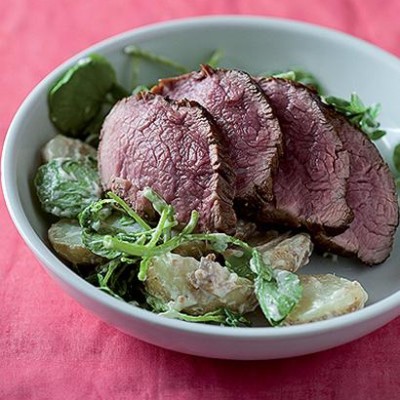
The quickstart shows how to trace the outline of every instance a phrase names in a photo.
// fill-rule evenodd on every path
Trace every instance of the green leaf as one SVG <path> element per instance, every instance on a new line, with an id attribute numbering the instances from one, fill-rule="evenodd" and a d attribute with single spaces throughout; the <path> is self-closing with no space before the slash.
<path id="1" fill-rule="evenodd" d="M 262 311 L 269 323 L 274 326 L 279 324 L 284 320 L 299 301 L 302 294 L 302 288 L 299 277 L 295 274 L 286 270 L 272 269 L 270 265 L 265 264 L 264 260 L 261 254 L 258 250 L 254 249 L 250 263 L 251 269 L 257 275 L 254 281 L 255 293 Z"/>
<path id="2" fill-rule="evenodd" d="M 119 100 L 129 96 L 130 94 L 126 89 L 116 82 L 114 82 L 114 83 L 111 87 L 108 93 L 112 99 L 111 102 L 112 105 Z"/>
<path id="3" fill-rule="evenodd" d="M 293 71 L 295 75 L 295 80 L 307 86 L 314 88 L 320 95 L 324 93 L 325 91 L 322 84 L 320 82 L 312 73 L 299 68 L 298 69 L 294 69 Z"/>
<path id="4" fill-rule="evenodd" d="M 37 195 L 44 211 L 60 217 L 76 218 L 79 213 L 85 208 L 100 198 L 102 191 L 95 161 L 89 158 L 86 159 L 76 160 L 69 158 L 56 158 L 45 164 L 40 166 L 34 179 Z"/>
<path id="5" fill-rule="evenodd" d="M 277 72 L 270 74 L 272 73 L 261 74 L 267 76 L 272 76 L 278 78 L 296 81 L 301 83 L 314 89 L 321 95 L 325 92 L 323 86 L 317 78 L 310 72 L 304 70 L 300 68 L 295 68 L 290 70 Z"/>
<path id="6" fill-rule="evenodd" d="M 224 325 L 233 327 L 246 326 L 251 326 L 251 323 L 247 318 L 240 314 L 235 313 L 230 310 L 226 308 L 223 309 L 223 310 L 226 316 L 224 323 Z"/>
<path id="7" fill-rule="evenodd" d="M 114 207 L 115 206 L 119 206 L 121 210 L 134 220 L 137 224 L 141 226 L 144 230 L 148 230 L 152 228 L 129 206 L 124 200 L 123 200 L 118 196 L 111 192 L 107 192 L 107 196 L 113 200 Z"/>
<path id="8" fill-rule="evenodd" d="M 49 91 L 48 99 L 50 119 L 57 129 L 69 136 L 78 136 L 100 111 L 108 92 L 117 88 L 116 76 L 113 68 L 109 62 L 103 57 L 95 53 L 80 60 L 63 74 L 62 76 Z"/>
<path id="9" fill-rule="evenodd" d="M 162 233 L 164 241 L 168 240 L 171 236 L 171 229 L 177 226 L 178 222 L 175 217 L 175 212 L 172 206 L 168 205 L 163 198 L 150 188 L 146 187 L 143 191 L 143 196 L 149 200 L 152 204 L 152 206 L 155 210 L 161 217 L 164 215 L 164 219 L 162 222 Z M 190 229 L 190 233 L 196 227 L 198 219 L 198 215 L 192 215 L 190 220 L 188 224 L 184 229 L 187 234 Z"/>
<path id="10" fill-rule="evenodd" d="M 381 108 L 379 103 L 368 107 L 364 105 L 358 94 L 352 93 L 349 101 L 344 99 L 332 96 L 323 96 L 322 99 L 325 103 L 332 106 L 338 112 L 344 115 L 350 123 L 358 128 L 362 131 L 372 140 L 377 140 L 385 135 L 386 131 L 379 129 L 380 123 L 376 120 Z"/>
<path id="11" fill-rule="evenodd" d="M 88 249 L 93 253 L 99 256 L 106 258 L 110 260 L 114 260 L 118 261 L 122 256 L 122 252 L 112 249 L 108 248 L 105 244 L 105 236 L 92 231 L 87 229 L 83 229 L 81 234 L 82 242 L 86 247 Z"/>
<path id="12" fill-rule="evenodd" d="M 393 157 L 393 159 L 394 165 L 397 171 L 400 173 L 400 144 L 399 144 L 397 145 L 396 146 L 394 150 Z"/>
<path id="13" fill-rule="evenodd" d="M 133 95 L 135 95 L 142 92 L 148 92 L 149 90 L 149 88 L 147 86 L 143 85 L 139 85 L 137 86 L 136 86 L 132 92 Z"/>
<path id="14" fill-rule="evenodd" d="M 174 209 L 157 194 L 149 189 L 146 196 L 153 202 L 153 207 L 161 213 L 159 222 L 155 228 L 145 229 L 141 232 L 132 234 L 98 234 L 107 231 L 102 225 L 109 216 L 103 209 L 112 206 L 117 208 L 131 218 L 133 223 L 137 223 L 134 211 L 113 193 L 112 199 L 98 201 L 84 210 L 80 216 L 80 222 L 84 229 L 83 242 L 88 245 L 91 251 L 104 257 L 121 259 L 128 259 L 139 264 L 138 280 L 145 281 L 150 260 L 154 256 L 160 256 L 172 251 L 184 243 L 192 242 L 205 241 L 218 253 L 224 254 L 229 245 L 238 247 L 242 251 L 243 263 L 235 269 L 235 260 L 227 260 L 226 266 L 232 269 L 240 276 L 250 277 L 255 283 L 255 293 L 265 316 L 273 326 L 282 322 L 299 300 L 301 296 L 301 285 L 297 276 L 291 272 L 285 271 L 273 270 L 271 266 L 266 264 L 260 252 L 239 239 L 222 233 L 191 233 L 195 228 L 198 216 L 194 211 L 191 220 L 181 232 L 170 235 L 171 221 L 175 221 Z M 197 322 L 215 322 L 226 323 L 226 314 L 222 319 L 222 315 L 214 313 L 196 317 L 188 316 L 172 309 L 167 309 L 165 316 Z"/>
<path id="15" fill-rule="evenodd" d="M 218 68 L 223 57 L 224 53 L 221 49 L 216 49 L 211 55 L 209 59 L 204 62 L 203 64 L 211 66 L 213 68 Z"/>
<path id="16" fill-rule="evenodd" d="M 146 294 L 146 300 L 153 312 L 157 313 L 161 316 L 173 319 L 177 319 L 189 322 L 202 323 L 215 323 L 227 326 L 235 327 L 252 325 L 249 320 L 248 320 L 242 315 L 233 312 L 228 309 L 224 308 L 213 311 L 200 315 L 195 316 L 180 312 L 172 307 L 171 303 L 165 303 L 161 300 L 153 296 Z"/>
<path id="17" fill-rule="evenodd" d="M 294 71 L 284 71 L 286 72 L 282 72 L 271 75 L 276 78 L 291 80 L 295 81 L 296 79 L 296 75 Z"/>
<path id="18" fill-rule="evenodd" d="M 104 275 L 101 273 L 97 273 L 99 285 L 100 288 L 107 287 L 108 287 L 108 282 L 115 271 L 122 264 L 117 260 L 112 260 L 105 264 L 102 269 L 102 272 L 105 272 Z"/>
<path id="19" fill-rule="evenodd" d="M 100 111 L 84 128 L 81 132 L 80 136 L 84 138 L 85 143 L 89 144 L 97 149 L 99 144 L 99 139 L 100 133 L 106 114 L 104 111 Z"/>
<path id="20" fill-rule="evenodd" d="M 118 260 L 112 260 L 97 267 L 95 273 L 87 277 L 86 280 L 96 286 L 101 290 L 120 300 L 127 301 L 132 301 L 137 295 L 137 286 L 136 273 L 137 269 L 135 265 L 125 263 Z"/>
<path id="21" fill-rule="evenodd" d="M 82 240 L 86 247 L 96 254 L 109 259 L 119 258 L 120 260 L 125 255 L 123 251 L 110 246 L 110 237 L 117 241 L 123 241 L 135 244 L 142 247 L 144 242 L 148 240 L 147 235 L 150 237 L 152 230 L 147 224 L 143 227 L 138 223 L 133 210 L 129 209 L 129 214 L 120 206 L 122 204 L 127 207 L 126 203 L 118 198 L 118 200 L 110 199 L 103 199 L 91 204 L 82 211 L 79 216 L 79 222 L 82 228 Z M 137 259 L 139 257 L 133 256 Z"/>
<path id="22" fill-rule="evenodd" d="M 254 281 L 255 275 L 249 267 L 251 258 L 251 254 L 245 252 L 237 251 L 232 251 L 227 255 L 224 253 L 225 264 L 230 271 L 235 272 L 238 276 L 246 278 Z"/>
<path id="23" fill-rule="evenodd" d="M 186 67 L 166 57 L 141 48 L 135 45 L 130 45 L 124 48 L 125 54 L 132 56 L 135 58 L 144 60 L 148 61 L 174 69 L 177 73 L 187 73 L 188 71 Z"/>
<path id="24" fill-rule="evenodd" d="M 143 196 L 149 200 L 151 202 L 154 209 L 160 216 L 167 207 L 168 207 L 168 203 L 157 193 L 152 189 L 148 187 L 146 187 L 143 191 Z"/>
<path id="25" fill-rule="evenodd" d="M 369 136 L 371 140 L 377 140 L 383 137 L 386 133 L 386 131 L 382 130 L 376 130 L 372 132 L 371 132 Z"/>
<path id="26" fill-rule="evenodd" d="M 284 320 L 301 298 L 302 292 L 302 287 L 298 276 L 295 274 L 285 270 L 273 269 L 271 279 L 266 279 L 263 274 L 259 274 L 256 278 L 254 283 L 255 287 L 255 293 L 261 308 L 265 316 L 272 326 L 277 325 Z"/>

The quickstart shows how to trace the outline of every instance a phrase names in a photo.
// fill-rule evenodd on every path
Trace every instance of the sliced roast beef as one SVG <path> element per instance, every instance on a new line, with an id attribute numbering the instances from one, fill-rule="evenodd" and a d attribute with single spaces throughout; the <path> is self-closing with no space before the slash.
<path id="1" fill-rule="evenodd" d="M 279 120 L 284 140 L 284 155 L 280 160 L 273 186 L 274 202 L 266 202 L 260 206 L 258 216 L 267 223 L 282 224 L 294 227 L 299 227 L 303 226 L 313 232 L 327 231 L 337 233 L 345 230 L 352 219 L 352 212 L 346 201 L 346 190 L 349 173 L 349 156 L 330 121 L 326 118 L 321 109 L 323 105 L 316 93 L 305 86 L 291 81 L 274 78 L 258 78 L 257 82 L 261 87 Z"/>
<path id="2" fill-rule="evenodd" d="M 241 200 L 249 201 L 259 197 L 272 200 L 272 182 L 281 149 L 282 139 L 282 134 L 277 120 L 273 114 L 270 106 L 264 95 L 248 74 L 240 71 L 219 69 L 215 70 L 208 66 L 202 66 L 200 72 L 195 72 L 169 79 L 162 79 L 159 84 L 152 91 L 177 100 L 185 99 L 194 100 L 204 106 L 212 115 L 225 136 L 230 158 L 237 175 L 236 188 L 236 197 Z"/>
<path id="3" fill-rule="evenodd" d="M 234 231 L 236 219 L 232 205 L 234 193 L 232 189 L 235 181 L 235 176 L 226 156 L 220 142 L 220 132 L 207 112 L 197 104 L 187 101 L 179 103 L 167 101 L 161 96 L 148 93 L 129 97 L 117 103 L 107 117 L 103 125 L 98 156 L 101 179 L 105 190 L 111 190 L 123 198 L 141 214 L 152 218 L 153 209 L 143 195 L 143 188 L 150 187 L 162 196 L 166 201 L 174 206 L 177 213 L 177 218 L 182 224 L 188 222 L 192 210 L 198 210 L 200 215 L 198 228 L 202 231 L 221 231 L 229 233 Z"/>
<path id="4" fill-rule="evenodd" d="M 350 124 L 345 118 L 326 106 L 325 113 L 327 117 L 336 128 L 339 136 L 350 156 L 350 175 L 346 198 L 347 202 L 354 212 L 354 219 L 347 230 L 339 235 L 332 237 L 320 234 L 316 238 L 320 246 L 326 250 L 348 256 L 355 256 L 365 263 L 371 265 L 383 262 L 390 254 L 399 217 L 397 197 L 393 176 L 374 144 L 367 138 L 365 134 Z"/>

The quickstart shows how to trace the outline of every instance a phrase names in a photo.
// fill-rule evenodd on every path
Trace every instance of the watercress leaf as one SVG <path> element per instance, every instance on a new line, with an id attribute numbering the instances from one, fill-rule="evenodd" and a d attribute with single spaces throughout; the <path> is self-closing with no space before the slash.
<path id="1" fill-rule="evenodd" d="M 149 267 L 151 259 L 151 257 L 145 257 L 141 259 L 138 276 L 139 281 L 145 281 L 147 276 L 147 271 Z"/>
<path id="2" fill-rule="evenodd" d="M 322 85 L 318 79 L 310 72 L 304 70 L 300 68 L 295 68 L 287 71 L 282 71 L 276 72 L 272 74 L 271 73 L 261 74 L 268 76 L 270 75 L 276 78 L 278 78 L 296 81 L 301 83 L 312 88 L 317 91 L 321 96 L 325 91 Z"/>
<path id="3" fill-rule="evenodd" d="M 377 130 L 373 131 L 369 136 L 371 139 L 372 140 L 377 140 L 383 137 L 386 133 L 386 131 L 377 129 L 379 130 Z"/>
<path id="4" fill-rule="evenodd" d="M 123 301 L 131 301 L 136 297 L 137 293 L 136 267 L 133 263 L 128 264 L 116 259 L 115 260 L 111 260 L 104 264 L 100 265 L 96 268 L 96 274 L 93 274 L 86 279 L 103 291 Z"/>
<path id="5" fill-rule="evenodd" d="M 397 145 L 396 146 L 394 150 L 393 157 L 393 159 L 394 165 L 397 171 L 400 173 L 400 144 L 399 144 Z"/>
<path id="6" fill-rule="evenodd" d="M 385 130 L 379 129 L 380 124 L 376 119 L 380 111 L 380 103 L 366 107 L 358 95 L 352 92 L 350 101 L 332 96 L 322 96 L 321 98 L 323 102 L 331 106 L 338 112 L 344 115 L 352 125 L 356 126 L 368 136 L 372 140 L 377 140 L 386 134 Z"/>
<path id="7" fill-rule="evenodd" d="M 254 281 L 255 274 L 251 271 L 250 267 L 250 263 L 251 255 L 245 252 L 232 250 L 234 251 L 226 251 L 223 253 L 226 267 L 231 271 L 236 273 L 238 276 L 247 278 Z"/>
<path id="8" fill-rule="evenodd" d="M 37 195 L 44 211 L 60 217 L 74 218 L 88 205 L 100 198 L 102 191 L 95 161 L 89 158 L 86 159 L 76 160 L 69 158 L 57 158 L 39 167 L 34 182 L 36 189 Z"/>
<path id="9" fill-rule="evenodd" d="M 175 309 L 167 304 L 168 308 L 167 310 L 159 314 L 161 316 L 173 319 L 177 319 L 189 322 L 198 322 L 202 323 L 211 322 L 223 324 L 225 317 L 219 310 L 206 313 L 202 315 L 195 316 L 183 313 Z"/>
<path id="10" fill-rule="evenodd" d="M 301 83 L 305 85 L 314 88 L 321 96 L 325 91 L 323 87 L 323 86 L 316 76 L 310 72 L 304 70 L 300 68 L 295 68 L 293 71 L 295 75 L 295 79 L 294 80 Z"/>
<path id="11" fill-rule="evenodd" d="M 125 88 L 116 82 L 114 82 L 108 92 L 112 99 L 112 104 L 121 99 L 129 96 L 130 94 Z"/>
<path id="12" fill-rule="evenodd" d="M 351 93 L 350 103 L 351 107 L 351 112 L 354 113 L 364 113 L 366 110 L 366 108 L 361 99 L 356 93 Z"/>
<path id="13" fill-rule="evenodd" d="M 249 263 L 251 271 L 258 276 L 260 276 L 264 279 L 269 280 L 271 280 L 272 276 L 272 270 L 271 266 L 266 264 L 262 255 L 258 250 L 254 249 L 253 249 Z"/>
<path id="14" fill-rule="evenodd" d="M 222 234 L 221 235 L 217 234 L 215 234 L 211 239 L 211 243 L 210 243 L 213 250 L 218 253 L 223 253 L 227 248 L 229 244 L 229 239 L 227 240 L 226 236 Z"/>
<path id="15" fill-rule="evenodd" d="M 104 287 L 108 287 L 108 282 L 114 272 L 121 264 L 119 260 L 112 260 L 102 266 L 102 268 L 101 272 L 104 272 L 102 273 L 97 273 L 99 286 L 100 288 Z"/>
<path id="16" fill-rule="evenodd" d="M 132 95 L 135 95 L 142 92 L 148 92 L 149 90 L 149 88 L 147 86 L 143 85 L 139 85 L 137 86 L 136 86 L 132 92 Z"/>
<path id="17" fill-rule="evenodd" d="M 133 259 L 137 259 L 135 255 L 132 257 L 127 257 L 123 251 L 110 247 L 108 238 L 112 235 L 118 242 L 131 243 L 137 245 L 146 242 L 146 233 L 142 227 L 129 215 L 122 212 L 120 208 L 117 209 L 115 200 L 111 199 L 103 199 L 91 204 L 82 211 L 79 216 L 79 223 L 83 229 L 82 236 L 82 240 L 86 247 L 95 253 L 109 259 L 118 258 L 127 260 L 127 258 Z"/>
<path id="18" fill-rule="evenodd" d="M 90 204 L 80 213 L 78 217 L 81 227 L 92 230 L 97 232 L 102 230 L 102 222 L 106 220 L 109 216 L 110 217 L 113 211 L 112 204 L 112 200 L 107 199 L 103 199 L 97 201 Z M 109 233 L 107 229 L 105 233 Z"/>
<path id="19" fill-rule="evenodd" d="M 324 102 L 331 105 L 338 111 L 347 112 L 347 111 L 351 106 L 350 102 L 344 99 L 333 96 L 324 96 L 323 98 Z"/>
<path id="20" fill-rule="evenodd" d="M 255 293 L 261 309 L 266 318 L 271 325 L 276 325 L 282 322 L 301 298 L 302 288 L 300 281 L 297 275 L 291 272 L 285 270 L 273 269 L 270 265 L 266 264 L 264 259 L 259 251 L 254 248 L 250 262 L 250 268 L 256 275 L 254 282 Z"/>
<path id="21" fill-rule="evenodd" d="M 381 106 L 380 102 L 369 107 L 369 111 L 370 117 L 372 120 L 375 120 L 378 116 L 381 110 Z"/>
<path id="22" fill-rule="evenodd" d="M 297 276 L 287 271 L 272 270 L 271 266 L 267 265 L 260 252 L 239 239 L 222 233 L 190 233 L 197 222 L 196 212 L 192 214 L 193 221 L 189 222 L 189 228 L 173 236 L 164 235 L 165 231 L 170 230 L 170 217 L 174 214 L 173 207 L 169 205 L 159 196 L 150 190 L 148 199 L 153 201 L 161 215 L 160 219 L 156 227 L 147 229 L 138 236 L 122 234 L 123 233 L 101 235 L 92 229 L 98 229 L 98 219 L 85 216 L 87 209 L 80 216 L 81 223 L 87 227 L 84 231 L 82 240 L 95 253 L 111 259 L 129 259 L 139 264 L 139 280 L 145 281 L 150 259 L 154 256 L 160 256 L 175 249 L 183 243 L 205 241 L 218 253 L 223 253 L 231 245 L 239 247 L 243 253 L 245 263 L 237 271 L 238 275 L 250 276 L 254 280 L 255 294 L 266 317 L 271 324 L 279 324 L 297 303 L 301 294 L 301 287 Z M 217 322 L 223 324 L 230 324 L 239 323 L 230 314 L 220 310 L 200 316 L 189 316 L 173 309 L 170 304 L 168 309 L 164 310 L 163 315 L 195 322 Z M 99 215 L 102 219 L 101 205 L 109 206 L 110 201 L 129 216 L 135 212 L 113 194 L 112 199 L 102 200 L 91 206 L 94 216 Z M 226 266 L 233 268 L 229 261 Z"/>
<path id="23" fill-rule="evenodd" d="M 251 326 L 251 323 L 247 318 L 240 314 L 235 313 L 230 310 L 226 308 L 223 309 L 223 310 L 226 316 L 224 323 L 224 325 L 233 327 L 246 326 Z"/>
<path id="24" fill-rule="evenodd" d="M 199 217 L 199 213 L 195 210 L 194 209 L 191 213 L 191 216 L 189 221 L 182 231 L 183 234 L 188 234 L 192 233 L 195 229 L 197 225 Z"/>
<path id="25" fill-rule="evenodd" d="M 106 95 L 116 84 L 116 75 L 114 70 L 110 63 L 103 57 L 96 54 L 92 54 L 80 60 L 63 74 L 62 76 L 49 91 L 48 97 L 49 113 L 50 119 L 55 126 L 63 133 L 70 136 L 78 136 L 80 133 L 100 111 Z"/>
<path id="26" fill-rule="evenodd" d="M 168 203 L 157 193 L 151 188 L 147 187 L 143 189 L 142 195 L 146 198 L 151 202 L 154 209 L 160 216 L 164 210 L 168 207 Z"/>
<path id="27" fill-rule="evenodd" d="M 112 249 L 110 249 L 104 246 L 104 235 L 101 235 L 98 233 L 93 232 L 88 229 L 82 229 L 82 242 L 86 247 L 88 249 L 93 253 L 105 258 L 112 260 L 121 257 L 122 253 L 119 251 Z"/>
<path id="28" fill-rule="evenodd" d="M 174 69 L 177 72 L 182 74 L 188 72 L 187 68 L 184 66 L 166 57 L 141 48 L 135 45 L 130 45 L 124 48 L 124 53 L 139 59 L 145 60 Z"/>
<path id="29" fill-rule="evenodd" d="M 213 68 L 218 68 L 223 57 L 224 53 L 221 49 L 216 49 L 211 55 L 209 59 L 205 62 L 203 63 L 212 67 Z"/>
<path id="30" fill-rule="evenodd" d="M 172 303 L 164 303 L 153 296 L 148 296 L 147 301 L 151 308 L 161 316 L 174 319 L 177 319 L 189 322 L 204 323 L 216 323 L 221 325 L 238 327 L 239 326 L 247 326 L 251 324 L 243 315 L 237 314 L 227 309 L 223 308 L 205 313 L 201 315 L 190 315 L 177 310 L 173 307 Z"/>
<path id="31" fill-rule="evenodd" d="M 164 312 L 168 310 L 168 305 L 162 300 L 158 298 L 147 293 L 146 294 L 145 299 L 151 310 L 156 313 L 160 313 Z"/>
<path id="32" fill-rule="evenodd" d="M 84 138 L 84 142 L 92 146 L 97 149 L 99 144 L 99 138 L 101 129 L 105 118 L 108 113 L 103 109 L 87 124 L 81 132 L 80 137 Z"/>
<path id="33" fill-rule="evenodd" d="M 299 279 L 297 275 L 285 270 L 274 269 L 272 272 L 272 279 L 268 280 L 261 273 L 257 276 L 254 282 L 255 288 L 255 293 L 262 311 L 265 316 L 271 325 L 278 325 L 284 320 L 301 298 L 302 292 L 302 287 Z"/>
<path id="34" fill-rule="evenodd" d="M 109 260 L 118 259 L 122 256 L 122 252 L 110 248 L 105 245 L 105 236 L 94 232 L 87 229 L 83 229 L 81 234 L 82 242 L 88 250 L 89 250 L 93 253 L 99 256 L 109 259 Z"/>
<path id="35" fill-rule="evenodd" d="M 114 201 L 114 205 L 118 205 L 123 212 L 124 212 L 134 220 L 139 225 L 144 229 L 142 230 L 147 230 L 151 229 L 150 225 L 139 216 L 125 201 L 118 196 L 111 192 L 108 192 L 107 195 L 110 198 Z"/>
<path id="36" fill-rule="evenodd" d="M 294 71 L 283 71 L 285 72 L 281 72 L 273 74 L 272 76 L 276 78 L 285 79 L 295 81 L 296 79 L 296 75 Z"/>
<path id="37" fill-rule="evenodd" d="M 141 235 L 144 231 L 142 227 L 135 221 L 129 216 L 122 214 L 118 211 L 114 210 L 112 214 L 105 222 L 108 226 L 108 233 L 111 233 L 126 237 L 126 240 L 130 240 L 132 237 L 136 241 L 138 240 L 137 235 Z"/>

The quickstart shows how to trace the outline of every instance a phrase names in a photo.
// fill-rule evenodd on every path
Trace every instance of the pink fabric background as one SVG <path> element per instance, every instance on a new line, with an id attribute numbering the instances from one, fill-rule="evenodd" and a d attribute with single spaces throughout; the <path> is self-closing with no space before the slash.
<path id="1" fill-rule="evenodd" d="M 0 210 L 0 399 L 243 399 L 400 399 L 400 318 L 369 336 L 330 351 L 288 360 L 258 362 L 236 362 L 197 358 L 168 351 L 146 344 L 121 333 L 95 318 L 64 294 L 46 274 L 24 244 L 13 226 L 1 197 Z M 84 1 L 52 0 L 0 0 L 0 135 L 2 144 L 7 129 L 17 108 L 31 89 L 57 65 L 77 52 L 100 40 L 120 32 L 146 24 L 169 19 L 208 14 L 252 14 L 290 18 L 316 23 L 344 31 L 372 42 L 400 56 L 400 2 L 396 0 L 342 0 L 326 2 L 315 0 L 235 0 L 166 0 L 162 1 L 142 0 Z"/>

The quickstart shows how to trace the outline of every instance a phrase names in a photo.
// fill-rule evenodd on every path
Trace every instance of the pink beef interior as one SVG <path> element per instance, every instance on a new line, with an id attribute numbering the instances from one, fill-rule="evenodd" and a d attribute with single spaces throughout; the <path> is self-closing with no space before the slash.
<path id="1" fill-rule="evenodd" d="M 333 237 L 322 235 L 317 239 L 324 248 L 346 255 L 354 255 L 367 264 L 377 264 L 383 262 L 389 255 L 393 245 L 394 235 L 399 220 L 397 195 L 392 174 L 374 144 L 360 131 L 351 125 L 345 118 L 331 111 L 329 111 L 330 118 L 337 129 L 339 136 L 350 155 L 350 174 L 348 187 L 346 195 L 346 199 L 354 214 L 354 219 L 347 230 L 341 234 Z"/>
<path id="2" fill-rule="evenodd" d="M 258 83 L 266 95 L 278 118 L 283 132 L 284 144 L 284 154 L 280 161 L 273 188 L 275 201 L 265 205 L 262 212 L 262 217 L 266 222 L 277 223 L 283 223 L 290 226 L 304 226 L 313 231 L 329 230 L 342 231 L 347 227 L 352 217 L 352 213 L 346 201 L 346 194 L 347 180 L 349 176 L 349 157 L 334 128 L 321 111 L 320 101 L 314 92 L 302 85 L 286 80 L 270 78 L 260 78 Z"/>
<path id="3" fill-rule="evenodd" d="M 202 108 L 190 103 L 178 104 L 167 101 L 161 96 L 146 94 L 126 98 L 117 103 L 107 117 L 102 129 L 99 150 L 99 169 L 104 189 L 114 191 L 134 207 L 138 212 L 152 216 L 152 210 L 142 192 L 145 187 L 150 187 L 158 193 L 169 203 L 175 207 L 178 220 L 183 224 L 188 222 L 192 210 L 198 210 L 200 214 L 199 229 L 203 231 L 219 231 L 230 232 L 234 231 L 236 220 L 232 205 L 234 193 L 231 189 L 234 179 L 234 175 L 227 161 L 220 143 L 219 132 Z"/>
<path id="4" fill-rule="evenodd" d="M 236 188 L 236 197 L 243 200 L 252 200 L 260 195 L 265 198 L 272 199 L 272 184 L 273 174 L 276 169 L 282 142 L 282 134 L 277 121 L 266 98 L 248 74 L 235 70 L 215 70 L 207 66 L 203 66 L 200 72 L 195 72 L 169 79 L 163 79 L 153 91 L 176 100 L 187 99 L 196 101 L 208 110 L 225 136 L 228 152 L 234 169 L 237 175 Z"/>

